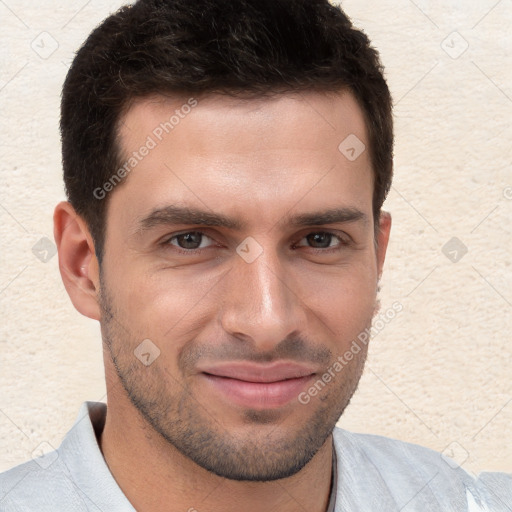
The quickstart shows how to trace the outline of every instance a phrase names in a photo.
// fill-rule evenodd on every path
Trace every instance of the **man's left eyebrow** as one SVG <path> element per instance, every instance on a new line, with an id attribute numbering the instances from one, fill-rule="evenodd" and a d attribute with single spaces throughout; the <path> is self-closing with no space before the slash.
<path id="1" fill-rule="evenodd" d="M 282 222 L 280 224 L 284 223 L 298 227 L 305 226 L 311 226 L 340 223 L 347 223 L 360 222 L 367 225 L 369 221 L 367 214 L 357 208 L 347 207 L 342 208 L 334 208 L 321 211 L 304 213 L 288 217 Z"/>

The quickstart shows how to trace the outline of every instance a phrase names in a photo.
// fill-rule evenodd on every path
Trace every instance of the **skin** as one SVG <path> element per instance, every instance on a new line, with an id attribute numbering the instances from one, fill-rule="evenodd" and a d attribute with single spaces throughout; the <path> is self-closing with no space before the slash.
<path id="1" fill-rule="evenodd" d="M 229 511 L 325 511 L 328 501 L 331 478 L 332 430 L 358 385 L 367 352 L 363 349 L 306 405 L 294 399 L 279 407 L 242 407 L 209 385 L 200 368 L 223 361 L 298 361 L 312 365 L 316 376 L 302 389 L 306 391 L 370 324 L 377 307 L 376 295 L 391 226 L 390 215 L 383 212 L 376 231 L 372 211 L 373 175 L 368 150 L 351 162 L 337 149 L 340 142 L 353 133 L 369 147 L 363 116 L 353 96 L 347 92 L 329 95 L 313 93 L 246 100 L 211 95 L 198 99 L 198 105 L 138 164 L 125 181 L 109 193 L 104 254 L 100 272 L 92 239 L 85 223 L 65 201 L 57 206 L 54 219 L 61 275 L 76 310 L 101 322 L 108 398 L 108 413 L 100 445 L 106 461 L 123 492 L 138 511 L 190 510 Z M 187 100 L 153 97 L 134 102 L 120 124 L 120 142 L 126 157 L 141 147 L 153 130 Z M 152 212 L 170 206 L 188 207 L 223 215 L 241 224 L 236 227 L 211 226 L 163 221 L 140 222 Z M 359 213 L 361 218 L 317 225 L 293 225 L 291 217 L 337 208 Z M 135 357 L 134 350 L 147 338 L 161 351 L 148 367 Z M 263 251 L 249 264 L 235 250 L 250 235 Z M 201 252 L 179 247 L 185 239 L 175 235 L 193 231 L 204 232 Z"/>

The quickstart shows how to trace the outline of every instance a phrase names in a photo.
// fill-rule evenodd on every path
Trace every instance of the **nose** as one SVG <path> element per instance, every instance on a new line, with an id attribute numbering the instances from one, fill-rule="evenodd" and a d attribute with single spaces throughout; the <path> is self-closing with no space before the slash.
<path id="1" fill-rule="evenodd" d="M 289 271 L 287 272 L 275 251 L 264 250 L 257 259 L 249 263 L 236 256 L 235 266 L 228 275 L 220 316 L 221 325 L 228 334 L 253 344 L 253 348 L 259 352 L 271 352 L 280 342 L 288 337 L 304 332 L 306 325 L 306 316 L 305 306 L 301 298 L 302 292 L 297 282 L 293 282 Z"/>

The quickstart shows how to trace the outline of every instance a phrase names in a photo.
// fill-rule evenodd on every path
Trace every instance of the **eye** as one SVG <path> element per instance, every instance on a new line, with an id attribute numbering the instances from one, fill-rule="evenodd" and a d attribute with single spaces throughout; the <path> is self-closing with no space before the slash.
<path id="1" fill-rule="evenodd" d="M 211 244 L 207 242 L 214 242 L 211 238 L 207 236 L 203 233 L 198 231 L 190 231 L 192 232 L 180 233 L 182 234 L 175 235 L 168 239 L 166 243 L 173 245 L 181 249 L 192 250 L 204 248 Z"/>
<path id="2" fill-rule="evenodd" d="M 312 232 L 307 235 L 301 240 L 297 246 L 308 246 L 315 249 L 323 249 L 336 248 L 340 246 L 348 245 L 348 242 L 337 235 L 333 233 L 329 232 Z M 303 243 L 304 240 L 307 243 Z"/>

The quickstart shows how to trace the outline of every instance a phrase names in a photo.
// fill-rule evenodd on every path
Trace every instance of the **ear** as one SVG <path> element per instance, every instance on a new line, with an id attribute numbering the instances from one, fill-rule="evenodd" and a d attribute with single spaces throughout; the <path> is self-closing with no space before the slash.
<path id="1" fill-rule="evenodd" d="M 389 240 L 391 226 L 392 222 L 391 215 L 387 212 L 381 211 L 379 219 L 379 229 L 377 235 L 377 246 L 376 250 L 377 260 L 377 267 L 379 279 L 380 279 L 382 272 Z"/>
<path id="2" fill-rule="evenodd" d="M 95 253 L 93 240 L 85 222 L 75 211 L 69 202 L 61 202 L 56 206 L 54 214 L 54 235 L 58 251 L 59 267 L 63 282 L 69 296 L 75 308 L 83 315 L 96 320 L 100 320 L 100 309 L 98 300 L 99 284 L 99 266 Z"/>

